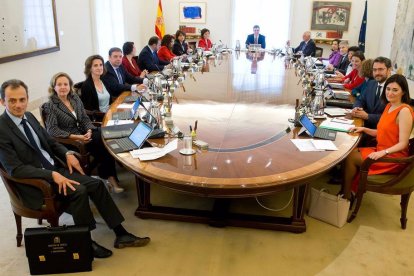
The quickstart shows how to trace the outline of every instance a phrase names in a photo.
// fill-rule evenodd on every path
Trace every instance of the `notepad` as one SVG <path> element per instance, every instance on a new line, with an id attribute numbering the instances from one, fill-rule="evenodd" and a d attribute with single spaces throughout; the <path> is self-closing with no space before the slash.
<path id="1" fill-rule="evenodd" d="M 321 128 L 322 128 L 339 131 L 344 132 L 350 132 L 348 131 L 356 126 L 352 124 L 346 124 L 334 122 L 333 122 L 331 118 L 330 120 L 326 120 L 322 122 L 319 126 Z"/>

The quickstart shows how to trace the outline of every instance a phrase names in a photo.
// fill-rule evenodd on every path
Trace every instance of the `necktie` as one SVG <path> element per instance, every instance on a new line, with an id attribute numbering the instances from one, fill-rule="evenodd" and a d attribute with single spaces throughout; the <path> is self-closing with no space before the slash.
<path id="1" fill-rule="evenodd" d="M 41 163 L 43 167 L 44 168 L 50 170 L 54 170 L 54 166 L 47 160 L 40 150 L 37 144 L 36 143 L 31 131 L 27 124 L 26 119 L 22 119 L 21 125 L 22 123 L 24 130 L 24 131 L 29 141 L 32 146 L 36 151 L 38 154 L 40 158 Z"/>
<path id="2" fill-rule="evenodd" d="M 377 88 L 376 95 L 377 99 L 379 99 L 380 98 L 382 86 L 380 85 L 379 84 Z"/>
<path id="3" fill-rule="evenodd" d="M 255 40 L 254 44 L 258 44 L 258 38 L 259 37 L 255 36 L 255 38 L 254 42 Z"/>
<path id="4" fill-rule="evenodd" d="M 123 84 L 123 82 L 121 74 L 119 67 L 115 69 L 118 79 L 119 83 L 122 84 Z"/>

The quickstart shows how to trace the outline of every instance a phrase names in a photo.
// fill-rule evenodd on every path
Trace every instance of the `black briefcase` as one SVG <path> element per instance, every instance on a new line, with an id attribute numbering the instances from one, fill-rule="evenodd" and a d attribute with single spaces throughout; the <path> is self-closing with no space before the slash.
<path id="1" fill-rule="evenodd" d="M 62 226 L 60 227 L 52 227 L 30 228 L 26 229 L 24 235 L 26 254 L 29 264 L 31 275 L 44 274 L 69 273 L 73 272 L 92 271 L 93 253 L 91 243 L 91 237 L 90 232 L 87 226 Z"/>

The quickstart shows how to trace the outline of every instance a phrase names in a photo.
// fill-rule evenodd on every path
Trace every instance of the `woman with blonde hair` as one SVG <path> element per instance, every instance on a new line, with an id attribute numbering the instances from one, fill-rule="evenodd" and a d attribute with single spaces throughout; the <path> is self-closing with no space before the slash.
<path id="1" fill-rule="evenodd" d="M 98 175 L 103 179 L 107 179 L 111 189 L 118 193 L 123 192 L 124 189 L 119 186 L 115 166 L 115 161 L 105 148 L 102 141 L 100 128 L 93 125 L 90 119 L 87 115 L 81 100 L 76 93 L 73 92 L 73 82 L 67 73 L 60 72 L 54 75 L 50 81 L 49 92 L 49 101 L 45 106 L 45 111 L 47 115 L 45 123 L 46 129 L 51 136 L 66 138 L 87 142 L 87 148 L 98 162 Z"/>

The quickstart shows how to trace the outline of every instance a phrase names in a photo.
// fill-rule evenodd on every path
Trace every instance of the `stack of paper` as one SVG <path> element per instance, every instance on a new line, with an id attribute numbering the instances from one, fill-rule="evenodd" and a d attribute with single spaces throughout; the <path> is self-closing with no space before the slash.
<path id="1" fill-rule="evenodd" d="M 107 124 L 105 125 L 108 126 L 117 125 L 130 124 L 135 122 L 132 120 L 108 120 Z"/>
<path id="2" fill-rule="evenodd" d="M 349 132 L 350 129 L 355 127 L 355 125 L 351 124 L 344 123 L 340 123 L 332 121 L 332 119 L 330 119 L 322 122 L 319 126 L 320 128 L 324 128 L 338 131 L 345 132 Z"/>
<path id="3" fill-rule="evenodd" d="M 164 156 L 165 155 L 174 150 L 177 149 L 178 142 L 177 138 L 166 145 L 162 148 L 154 147 L 146 148 L 142 149 L 134 150 L 130 152 L 133 158 L 139 158 L 141 162 L 142 161 L 154 160 Z"/>

